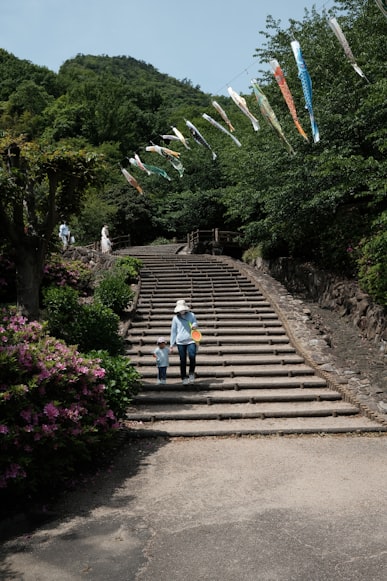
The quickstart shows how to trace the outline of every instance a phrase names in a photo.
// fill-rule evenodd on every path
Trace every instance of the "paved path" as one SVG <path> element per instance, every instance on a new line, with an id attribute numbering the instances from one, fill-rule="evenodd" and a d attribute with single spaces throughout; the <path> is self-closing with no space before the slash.
<path id="1" fill-rule="evenodd" d="M 28 523 L 19 522 L 16 536 L 12 537 L 12 528 L 8 526 L 8 541 L 3 543 L 2 579 L 24 581 L 210 581 L 384 581 L 387 577 L 387 463 L 387 436 L 330 436 L 168 439 L 139 439 L 124 446 L 111 472 L 100 474 L 82 490 L 68 495 L 54 508 L 50 520 L 38 526 L 22 527 Z"/>

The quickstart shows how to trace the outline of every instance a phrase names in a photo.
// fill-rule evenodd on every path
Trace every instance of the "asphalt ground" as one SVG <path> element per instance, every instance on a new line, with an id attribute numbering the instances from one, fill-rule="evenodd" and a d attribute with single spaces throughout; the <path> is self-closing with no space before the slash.
<path id="1" fill-rule="evenodd" d="M 19 515 L 2 523 L 2 537 L 0 578 L 6 580 L 37 581 L 317 581 L 384 581 L 387 577 L 387 435 L 378 435 L 164 439 L 139 439 L 124 442 L 110 469 L 99 472 L 49 506 L 28 515 Z"/>

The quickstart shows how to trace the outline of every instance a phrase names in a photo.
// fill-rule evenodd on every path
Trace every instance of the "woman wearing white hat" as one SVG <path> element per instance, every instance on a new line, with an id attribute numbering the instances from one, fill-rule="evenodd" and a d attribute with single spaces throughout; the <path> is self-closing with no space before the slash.
<path id="1" fill-rule="evenodd" d="M 196 360 L 197 346 L 191 335 L 192 328 L 197 328 L 197 321 L 195 315 L 183 299 L 178 300 L 174 309 L 174 314 L 171 325 L 170 348 L 171 353 L 175 344 L 177 347 L 180 359 L 180 373 L 183 384 L 194 383 Z M 187 354 L 189 362 L 189 374 L 187 378 Z"/>

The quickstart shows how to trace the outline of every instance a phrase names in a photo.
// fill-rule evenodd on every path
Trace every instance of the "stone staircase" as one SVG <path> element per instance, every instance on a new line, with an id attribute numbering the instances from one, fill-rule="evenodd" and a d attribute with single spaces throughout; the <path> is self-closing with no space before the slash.
<path id="1" fill-rule="evenodd" d="M 137 396 L 127 414 L 127 422 L 132 434 L 140 436 L 165 436 L 169 437 L 328 433 L 386 431 L 385 427 L 372 417 L 368 417 L 357 405 L 348 401 L 308 364 L 291 343 L 281 320 L 255 283 L 238 267 L 238 263 L 222 256 L 190 255 L 144 251 L 131 247 L 127 253 L 142 260 L 140 291 L 135 314 L 127 333 L 127 354 L 142 376 L 142 390 Z M 197 318 L 203 337 L 197 356 L 196 379 L 193 385 L 181 385 L 177 349 L 170 357 L 167 385 L 157 385 L 157 370 L 152 355 L 158 337 L 162 335 L 169 339 L 171 321 L 176 300 L 184 298 L 191 306 Z"/>

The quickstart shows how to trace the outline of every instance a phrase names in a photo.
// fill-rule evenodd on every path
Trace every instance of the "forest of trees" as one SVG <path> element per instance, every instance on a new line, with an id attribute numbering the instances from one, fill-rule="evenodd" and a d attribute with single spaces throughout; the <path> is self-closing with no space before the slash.
<path id="1" fill-rule="evenodd" d="M 290 21 L 286 28 L 269 17 L 264 34 L 265 44 L 256 51 L 258 83 L 267 97 L 296 155 L 291 155 L 261 113 L 252 88 L 244 96 L 251 112 L 260 122 L 260 131 L 254 131 L 250 121 L 228 97 L 205 94 L 188 81 L 178 81 L 145 63 L 126 56 L 115 57 L 80 55 L 64 63 L 57 74 L 0 50 L 0 153 L 0 250 L 31 258 L 24 281 L 36 275 L 56 233 L 60 220 L 67 219 L 80 244 L 98 240 L 102 223 L 108 223 L 113 237 L 130 234 L 133 244 L 145 244 L 161 238 L 183 238 L 194 229 L 224 228 L 238 231 L 245 245 L 258 250 L 263 257 L 292 256 L 353 277 L 381 304 L 387 305 L 387 197 L 386 186 L 387 164 L 387 85 L 385 52 L 387 20 L 373 0 L 337 0 L 329 12 L 306 11 L 302 21 Z M 321 141 L 314 143 L 291 41 L 298 39 L 313 83 L 313 106 Z M 284 71 L 302 125 L 309 138 L 309 143 L 299 134 L 267 62 L 276 58 Z M 228 114 L 241 147 L 201 117 L 204 112 L 223 124 L 212 103 L 214 98 Z M 327 22 L 330 16 L 336 17 L 366 78 L 362 78 L 355 71 Z M 178 151 L 184 170 L 182 177 L 166 158 L 144 149 L 153 143 Z M 184 121 L 192 121 L 218 155 L 214 161 L 210 151 L 193 140 Z M 146 172 L 128 162 L 136 153 L 144 164 L 156 166 L 166 171 L 170 179 Z M 189 150 L 181 142 L 164 139 L 160 136 L 171 133 L 174 126 L 189 139 Z M 143 189 L 142 195 L 123 177 L 122 167 L 132 174 Z"/>

